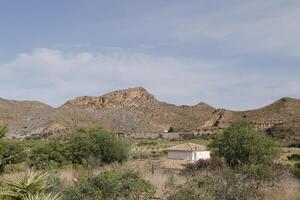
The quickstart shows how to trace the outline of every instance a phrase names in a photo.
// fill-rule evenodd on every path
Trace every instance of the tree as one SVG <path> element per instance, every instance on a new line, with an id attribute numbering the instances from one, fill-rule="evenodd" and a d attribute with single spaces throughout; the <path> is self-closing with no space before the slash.
<path id="1" fill-rule="evenodd" d="M 210 147 L 215 148 L 214 153 L 216 156 L 223 157 L 228 166 L 235 170 L 239 173 L 243 173 L 254 179 L 257 183 L 257 187 L 261 185 L 261 181 L 267 181 L 274 180 L 274 175 L 277 168 L 273 161 L 278 154 L 278 150 L 274 142 L 269 138 L 263 135 L 257 133 L 253 127 L 249 123 L 241 121 L 233 124 L 229 127 L 221 134 L 215 138 L 210 145 Z"/>
<path id="2" fill-rule="evenodd" d="M 245 122 L 238 122 L 233 124 L 228 128 L 220 135 L 214 139 L 210 145 L 210 147 L 215 148 L 214 152 L 217 156 L 224 157 L 225 161 L 229 166 L 233 168 L 238 167 L 249 164 L 267 164 L 271 163 L 276 156 L 278 151 L 273 141 L 269 138 L 265 136 L 258 134 L 255 130 L 249 123 Z"/>
<path id="3" fill-rule="evenodd" d="M 68 152 L 71 162 L 79 164 L 83 164 L 92 160 L 95 162 L 111 163 L 112 162 L 122 162 L 128 159 L 129 146 L 128 143 L 124 140 L 117 137 L 111 133 L 109 133 L 98 127 L 91 127 L 89 128 L 82 128 L 75 133 L 70 136 L 68 143 Z"/>
<path id="4" fill-rule="evenodd" d="M 3 180 L 2 183 L 0 191 L 0 197 L 13 200 L 59 200 L 62 198 L 61 195 L 57 194 L 56 195 L 49 193 L 46 192 L 49 187 L 51 187 L 51 186 L 48 181 L 49 176 L 47 173 L 41 174 L 35 172 L 29 171 L 27 173 L 22 175 L 13 177 L 9 177 Z"/>

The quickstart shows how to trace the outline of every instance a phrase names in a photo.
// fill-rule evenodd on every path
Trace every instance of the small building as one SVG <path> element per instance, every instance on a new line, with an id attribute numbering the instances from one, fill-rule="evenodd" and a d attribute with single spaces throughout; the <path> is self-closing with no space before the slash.
<path id="1" fill-rule="evenodd" d="M 183 143 L 185 144 L 180 144 L 169 148 L 168 151 L 168 159 L 179 160 L 184 160 L 192 163 L 197 161 L 200 159 L 209 159 L 210 157 L 210 152 L 211 151 L 207 150 L 206 146 L 201 145 L 192 143 Z"/>

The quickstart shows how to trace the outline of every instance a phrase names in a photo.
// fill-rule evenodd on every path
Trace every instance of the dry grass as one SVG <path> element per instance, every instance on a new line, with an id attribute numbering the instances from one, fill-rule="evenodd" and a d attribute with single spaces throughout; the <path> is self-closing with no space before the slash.
<path id="1" fill-rule="evenodd" d="M 280 183 L 276 186 L 268 188 L 264 188 L 262 191 L 264 195 L 264 199 L 267 200 L 299 200 L 300 198 L 300 181 L 290 176 L 288 176 L 286 177 L 280 181 Z"/>

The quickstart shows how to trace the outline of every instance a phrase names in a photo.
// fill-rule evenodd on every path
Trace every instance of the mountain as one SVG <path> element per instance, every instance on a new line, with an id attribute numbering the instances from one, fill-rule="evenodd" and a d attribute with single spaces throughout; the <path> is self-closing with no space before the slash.
<path id="1" fill-rule="evenodd" d="M 49 116 L 46 114 L 52 112 L 53 108 L 47 105 L 40 102 L 34 101 L 16 101 L 10 100 L 0 99 L 0 121 L 3 123 L 8 124 L 9 128 L 9 132 L 10 136 L 22 137 L 28 134 L 26 133 L 34 134 L 35 132 L 39 133 L 42 127 L 46 126 L 49 120 Z"/>
<path id="2" fill-rule="evenodd" d="M 222 109 L 216 109 L 206 103 L 202 103 L 192 106 L 178 106 L 159 101 L 145 89 L 141 87 L 115 91 L 101 96 L 83 96 L 68 101 L 58 108 L 54 108 L 40 102 L 30 101 L 15 101 L 0 99 L 0 122 L 8 124 L 9 128 L 9 137 L 16 137 L 21 138 L 29 136 L 41 135 L 55 137 L 61 137 L 70 130 L 77 127 L 91 125 L 100 125 L 106 129 L 115 132 L 131 133 L 156 132 L 163 132 L 171 128 L 182 131 L 192 131 L 196 130 L 225 128 L 233 122 L 239 120 L 243 119 L 255 124 L 266 123 L 273 121 L 281 122 L 268 127 L 271 134 L 283 133 L 292 137 L 298 137 L 300 134 L 300 100 L 289 98 L 283 98 L 265 107 L 259 109 L 239 112 Z"/>
<path id="3" fill-rule="evenodd" d="M 82 125 L 87 122 L 81 123 L 87 119 L 93 123 L 100 123 L 105 129 L 121 132 L 162 132 L 172 127 L 179 129 L 185 129 L 190 130 L 196 128 L 198 124 L 208 120 L 212 113 L 215 109 L 209 105 L 203 104 L 199 104 L 195 106 L 178 106 L 161 102 L 157 100 L 143 88 L 139 87 L 140 88 L 134 88 L 112 92 L 98 97 L 92 97 L 86 96 L 77 98 L 69 101 L 57 109 L 63 113 L 71 113 L 74 118 L 74 123 Z"/>

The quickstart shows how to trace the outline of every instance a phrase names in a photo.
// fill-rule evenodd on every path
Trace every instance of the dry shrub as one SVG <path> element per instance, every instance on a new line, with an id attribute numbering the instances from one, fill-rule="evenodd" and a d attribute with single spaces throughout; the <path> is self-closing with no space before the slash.
<path id="1" fill-rule="evenodd" d="M 194 163 L 190 164 L 187 165 L 185 169 L 187 171 L 185 172 L 193 173 L 193 174 L 199 171 L 206 170 L 210 171 L 214 171 L 220 169 L 222 169 L 224 165 L 224 162 L 219 158 L 212 158 L 205 160 L 201 159 Z"/>

